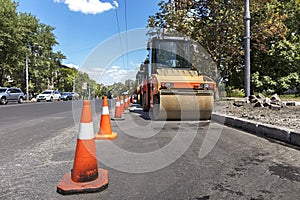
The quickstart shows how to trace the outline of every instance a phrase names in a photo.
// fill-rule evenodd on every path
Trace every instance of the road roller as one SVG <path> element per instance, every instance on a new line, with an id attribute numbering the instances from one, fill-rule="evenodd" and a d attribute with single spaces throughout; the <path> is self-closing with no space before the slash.
<path id="1" fill-rule="evenodd" d="M 144 111 L 149 111 L 149 115 L 152 120 L 210 120 L 214 102 L 214 96 L 216 88 L 216 83 L 209 77 L 200 73 L 197 66 L 194 66 L 190 61 L 191 53 L 190 55 L 191 41 L 185 37 L 163 36 L 157 36 L 150 39 L 147 46 L 148 56 L 142 65 L 139 73 L 144 79 L 139 88 L 142 97 L 141 101 Z"/>

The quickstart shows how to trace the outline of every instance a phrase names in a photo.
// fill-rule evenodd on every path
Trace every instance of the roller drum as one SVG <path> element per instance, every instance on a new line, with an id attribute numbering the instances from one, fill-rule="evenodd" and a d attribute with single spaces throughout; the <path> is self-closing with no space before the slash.
<path id="1" fill-rule="evenodd" d="M 188 120 L 207 120 L 211 118 L 211 114 L 213 109 L 214 99 L 213 95 L 191 95 L 169 94 L 165 94 L 158 96 L 154 97 L 154 103 L 151 115 L 152 119 L 157 120 L 175 119 Z"/>

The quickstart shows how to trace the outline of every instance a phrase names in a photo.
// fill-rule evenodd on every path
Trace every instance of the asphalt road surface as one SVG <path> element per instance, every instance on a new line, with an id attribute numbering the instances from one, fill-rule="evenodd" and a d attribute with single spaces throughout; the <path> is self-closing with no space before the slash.
<path id="1" fill-rule="evenodd" d="M 111 121 L 112 130 L 118 132 L 118 138 L 114 141 L 96 141 L 98 163 L 98 167 L 109 171 L 109 185 L 107 189 L 98 193 L 94 193 L 64 196 L 56 192 L 56 187 L 64 174 L 72 169 L 78 131 L 78 121 L 80 117 L 81 101 L 75 102 L 62 102 L 25 104 L 11 104 L 0 107 L 0 199 L 125 199 L 196 199 L 200 200 L 211 199 L 300 199 L 300 150 L 290 147 L 208 121 L 199 122 L 195 121 L 160 121 L 152 122 L 147 115 L 138 109 L 134 110 L 123 115 L 126 120 L 120 121 Z M 92 103 L 94 111 L 94 128 L 96 132 L 99 127 L 100 109 L 99 102 Z"/>

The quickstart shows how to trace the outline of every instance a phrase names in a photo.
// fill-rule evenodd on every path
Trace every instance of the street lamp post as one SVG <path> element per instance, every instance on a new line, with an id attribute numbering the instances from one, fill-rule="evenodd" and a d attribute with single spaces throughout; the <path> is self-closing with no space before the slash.
<path id="1" fill-rule="evenodd" d="M 29 94 L 28 87 L 29 89 L 28 82 L 28 52 L 27 51 L 29 50 L 26 49 L 26 99 L 28 102 L 29 98 Z"/>
<path id="2" fill-rule="evenodd" d="M 249 4 L 249 0 L 245 0 L 244 6 L 245 12 L 244 20 L 245 26 L 245 94 L 247 97 L 250 96 L 250 15 Z"/>
<path id="3" fill-rule="evenodd" d="M 28 102 L 29 98 L 29 74 L 28 63 L 28 48 L 31 51 L 32 51 L 32 46 L 28 43 L 26 51 L 26 99 Z M 42 48 L 42 46 L 34 44 L 36 45 L 34 47 L 33 45 L 34 53 L 37 50 Z"/>

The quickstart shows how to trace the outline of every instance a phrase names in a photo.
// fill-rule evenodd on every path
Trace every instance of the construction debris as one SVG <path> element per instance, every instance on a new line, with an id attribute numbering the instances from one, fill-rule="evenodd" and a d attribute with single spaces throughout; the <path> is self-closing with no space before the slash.
<path id="1" fill-rule="evenodd" d="M 257 100 L 257 101 L 254 105 L 254 107 L 264 107 L 264 105 L 262 101 L 261 100 Z"/>
<path id="2" fill-rule="evenodd" d="M 244 105 L 248 103 L 247 99 L 241 99 L 239 100 L 235 100 L 233 104 L 234 105 L 238 107 L 244 106 Z"/>
<path id="3" fill-rule="evenodd" d="M 283 107 L 275 104 L 271 104 L 269 108 L 273 110 L 279 110 Z"/>
<path id="4" fill-rule="evenodd" d="M 281 100 L 277 94 L 272 95 L 270 98 L 266 97 L 262 94 L 259 93 L 258 95 L 250 95 L 248 98 L 234 101 L 233 105 L 238 107 L 245 106 L 245 104 L 249 103 L 253 104 L 253 107 L 268 107 L 273 110 L 280 110 L 283 106 L 284 105 Z M 288 105 L 292 105 L 294 104 L 290 104 Z"/>
<path id="5" fill-rule="evenodd" d="M 296 106 L 296 102 L 286 102 L 285 105 L 288 106 Z"/>

